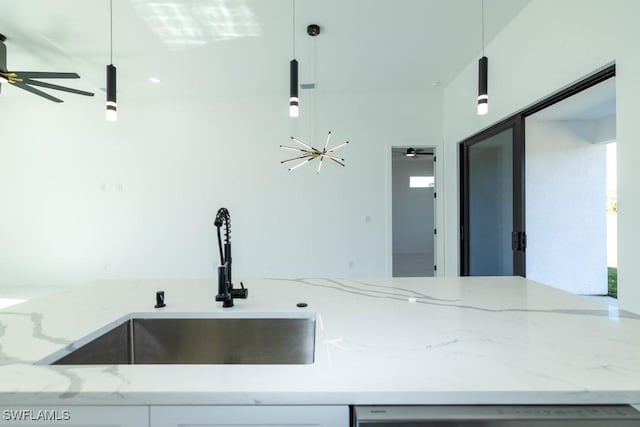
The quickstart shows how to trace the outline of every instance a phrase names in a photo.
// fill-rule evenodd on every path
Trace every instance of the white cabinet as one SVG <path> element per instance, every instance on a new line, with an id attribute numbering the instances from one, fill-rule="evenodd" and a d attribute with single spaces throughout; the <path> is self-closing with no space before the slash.
<path id="1" fill-rule="evenodd" d="M 150 412 L 150 427 L 230 427 L 234 426 L 255 427 L 348 427 L 349 423 L 349 406 L 152 406 Z"/>
<path id="2" fill-rule="evenodd" d="M 235 426 L 252 427 L 349 427 L 349 406 L 181 406 L 45 406 L 41 407 L 25 406 L 0 406 L 0 427 L 23 427 L 28 426 L 51 427 L 213 427 L 231 427 Z"/>
<path id="3" fill-rule="evenodd" d="M 149 406 L 38 406 L 24 406 L 0 405 L 0 427 L 13 427 L 36 426 L 45 427 L 66 426 L 89 427 L 149 427 Z"/>

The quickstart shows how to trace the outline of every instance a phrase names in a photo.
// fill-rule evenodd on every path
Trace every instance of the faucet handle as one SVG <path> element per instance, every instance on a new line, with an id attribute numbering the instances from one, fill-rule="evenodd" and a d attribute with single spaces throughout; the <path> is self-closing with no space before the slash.
<path id="1" fill-rule="evenodd" d="M 230 292 L 233 298 L 247 299 L 248 295 L 248 289 L 244 287 L 243 283 L 241 281 L 240 284 L 241 288 L 231 288 Z"/>

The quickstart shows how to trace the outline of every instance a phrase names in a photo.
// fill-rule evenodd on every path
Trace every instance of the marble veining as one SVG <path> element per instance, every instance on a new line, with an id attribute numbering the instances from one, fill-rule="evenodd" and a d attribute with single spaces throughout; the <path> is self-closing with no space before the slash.
<path id="1" fill-rule="evenodd" d="M 372 298 L 379 298 L 400 301 L 407 301 L 408 297 L 402 294 L 404 293 L 409 294 L 415 297 L 410 301 L 418 304 L 436 305 L 461 309 L 475 310 L 489 312 L 518 312 L 541 313 L 552 313 L 574 315 L 596 316 L 601 317 L 612 317 L 611 309 L 549 309 L 549 310 L 514 308 L 493 309 L 484 307 L 470 305 L 458 304 L 452 303 L 460 300 L 436 298 L 410 289 L 393 288 L 388 286 L 382 286 L 370 284 L 362 281 L 355 281 L 355 282 L 373 289 L 369 290 L 346 284 L 349 280 L 343 280 L 342 283 L 336 280 L 328 279 L 321 280 L 330 284 L 313 283 L 308 279 L 278 279 L 284 281 L 290 281 L 304 285 L 335 290 L 354 295 L 364 296 Z M 613 317 L 619 317 L 640 320 L 640 315 L 623 310 L 616 310 Z M 396 291 L 378 291 L 377 288 L 384 288 Z"/>
<path id="2" fill-rule="evenodd" d="M 10 356 L 4 352 L 2 344 L 2 339 L 8 327 L 4 325 L 2 321 L 0 321 L 0 363 L 5 364 L 20 363 L 23 361 L 22 360 Z"/>
<path id="3" fill-rule="evenodd" d="M 25 313 L 8 312 L 3 314 L 22 316 L 28 316 L 33 326 L 32 337 L 36 339 L 42 339 L 50 342 L 56 344 L 69 344 L 70 340 L 63 338 L 56 337 L 47 335 L 43 331 L 43 314 L 35 312 Z"/>
<path id="4" fill-rule="evenodd" d="M 597 303 L 520 278 L 395 278 L 339 279 L 305 278 L 301 279 L 242 279 L 251 292 L 248 300 L 238 300 L 232 309 L 222 309 L 214 299 L 217 290 L 214 280 L 123 280 L 105 281 L 0 310 L 0 404 L 413 404 L 640 403 L 640 316 L 622 311 L 612 312 Z M 174 313 L 195 316 L 254 316 L 260 313 L 288 316 L 294 313 L 316 317 L 316 345 L 313 365 L 173 365 L 51 366 L 36 363 L 65 348 L 73 348 L 77 342 L 128 316 L 170 316 Z M 154 310 L 156 290 L 165 290 L 167 307 Z M 306 302 L 309 307 L 297 308 L 297 302 Z M 108 288 L 110 300 L 102 298 Z"/>
<path id="5" fill-rule="evenodd" d="M 83 383 L 82 379 L 72 368 L 66 367 L 59 367 L 57 370 L 58 373 L 65 377 L 68 381 L 69 385 L 67 391 L 63 392 L 58 395 L 60 399 L 66 400 L 72 398 L 78 394 L 82 388 Z"/>
<path id="6" fill-rule="evenodd" d="M 438 298 L 430 296 L 416 290 L 399 288 L 388 286 L 370 284 L 362 281 L 354 281 L 343 278 L 342 282 L 334 279 L 314 279 L 317 281 L 322 281 L 330 284 L 312 283 L 311 279 L 274 279 L 282 281 L 298 283 L 304 285 L 336 290 L 355 295 L 359 295 L 374 298 L 386 298 L 404 301 L 411 296 L 433 301 L 454 302 L 460 300 L 454 299 Z M 354 285 L 349 285 L 350 282 L 362 285 L 365 287 L 358 287 Z"/>

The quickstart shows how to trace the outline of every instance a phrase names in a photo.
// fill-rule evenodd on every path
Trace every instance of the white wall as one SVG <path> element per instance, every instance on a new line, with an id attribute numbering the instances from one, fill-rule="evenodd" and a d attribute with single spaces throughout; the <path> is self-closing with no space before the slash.
<path id="1" fill-rule="evenodd" d="M 597 143 L 608 143 L 616 141 L 616 119 L 615 115 L 602 118 L 595 121 L 595 135 L 593 141 Z"/>
<path id="2" fill-rule="evenodd" d="M 286 94 L 228 98 L 128 98 L 124 91 L 119 97 L 119 122 L 105 123 L 101 94 L 92 99 L 68 96 L 64 104 L 54 104 L 28 94 L 6 97 L 0 105 L 0 287 L 71 285 L 103 278 L 126 277 L 213 277 L 218 259 L 213 219 L 218 208 L 225 205 L 231 211 L 234 277 L 357 276 L 390 276 L 390 234 L 388 226 L 390 207 L 388 155 L 392 141 L 419 141 L 424 145 L 438 145 L 441 133 L 441 98 L 435 90 L 425 104 L 425 94 L 401 92 L 321 94 L 314 123 L 308 107 L 297 121 L 287 118 Z M 352 143 L 342 151 L 348 167 L 326 164 L 319 176 L 310 165 L 290 173 L 279 162 L 292 154 L 279 148 L 293 135 L 308 141 L 311 127 L 317 130 L 316 144 L 322 144 L 328 130 L 332 130 L 336 144 L 348 139 Z"/>
<path id="3" fill-rule="evenodd" d="M 603 295 L 607 293 L 607 280 L 606 167 L 606 145 L 600 144 L 596 145 L 574 132 L 575 126 L 581 124 L 564 121 L 536 121 L 535 115 L 526 121 L 526 180 L 527 278 L 575 293 Z"/>
<path id="4" fill-rule="evenodd" d="M 596 144 L 615 141 L 616 137 L 616 123 L 616 119 L 615 115 L 604 117 L 600 119 L 590 120 L 583 119 L 581 120 L 564 120 L 564 127 L 583 141 Z"/>
<path id="5" fill-rule="evenodd" d="M 393 205 L 393 254 L 429 254 L 433 257 L 434 247 L 434 205 L 433 188 L 409 188 L 409 182 L 410 176 L 434 176 L 432 157 L 428 156 L 427 160 L 410 158 L 402 156 L 394 159 L 392 167 Z"/>
<path id="6" fill-rule="evenodd" d="M 489 62 L 489 83 L 490 111 L 487 116 L 480 117 L 475 114 L 475 97 L 477 93 L 477 61 L 472 62 L 445 88 L 444 103 L 444 117 L 445 161 L 449 166 L 457 163 L 457 143 L 466 137 L 615 61 L 617 70 L 616 89 L 619 195 L 619 304 L 624 308 L 640 313 L 640 265 L 635 258 L 640 236 L 640 197 L 636 191 L 640 176 L 637 160 L 640 156 L 640 129 L 637 125 L 637 101 L 640 97 L 640 57 L 637 46 L 640 34 L 637 18 L 640 14 L 640 2 L 633 0 L 532 0 L 523 10 L 485 49 Z M 446 172 L 447 191 L 445 195 L 445 208 L 452 213 L 446 224 L 446 272 L 450 275 L 457 275 L 459 258 L 457 219 L 453 215 L 458 206 L 457 183 L 457 168 L 447 167 Z"/>

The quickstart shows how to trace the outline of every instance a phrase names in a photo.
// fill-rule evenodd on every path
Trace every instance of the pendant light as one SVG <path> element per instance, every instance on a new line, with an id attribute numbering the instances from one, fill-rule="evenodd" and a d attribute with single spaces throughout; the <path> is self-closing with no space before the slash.
<path id="1" fill-rule="evenodd" d="M 479 61 L 479 80 L 478 87 L 477 110 L 477 115 L 484 115 L 488 113 L 488 60 L 484 53 L 484 0 L 481 0 L 481 19 L 482 27 L 481 31 L 482 47 L 482 56 Z"/>
<path id="2" fill-rule="evenodd" d="M 348 145 L 350 141 L 346 141 L 334 147 L 329 146 L 333 134 L 329 131 L 321 150 L 293 136 L 290 138 L 301 146 L 280 145 L 280 148 L 297 153 L 295 157 L 284 160 L 280 162 L 282 164 L 294 161 L 300 162 L 288 168 L 290 172 L 305 165 L 318 158 L 316 173 L 319 174 L 325 159 L 341 166 L 345 166 L 345 159 L 336 156 L 336 151 Z M 307 26 L 307 34 L 312 37 L 317 37 L 320 33 L 320 26 L 316 24 L 311 24 Z M 314 97 L 313 117 L 317 114 L 317 107 L 318 91 Z M 317 55 L 313 54 L 315 66 L 311 68 L 317 68 Z M 307 88 L 306 86 L 316 87 L 316 84 L 308 85 L 303 84 L 302 87 Z M 297 75 L 296 77 L 296 95 L 297 93 Z M 311 130 L 309 135 L 313 136 L 314 132 Z M 310 119 L 310 125 L 314 121 Z"/>
<path id="3" fill-rule="evenodd" d="M 292 0 L 292 36 L 293 58 L 290 62 L 290 88 L 289 111 L 289 117 L 295 118 L 299 116 L 299 108 L 298 85 L 298 62 L 295 58 L 295 0 Z"/>
<path id="4" fill-rule="evenodd" d="M 106 77 L 107 81 L 106 90 L 106 119 L 109 121 L 116 121 L 117 119 L 116 85 L 116 68 L 113 64 L 113 15 L 112 6 L 113 0 L 110 0 L 110 64 L 106 66 Z"/>

